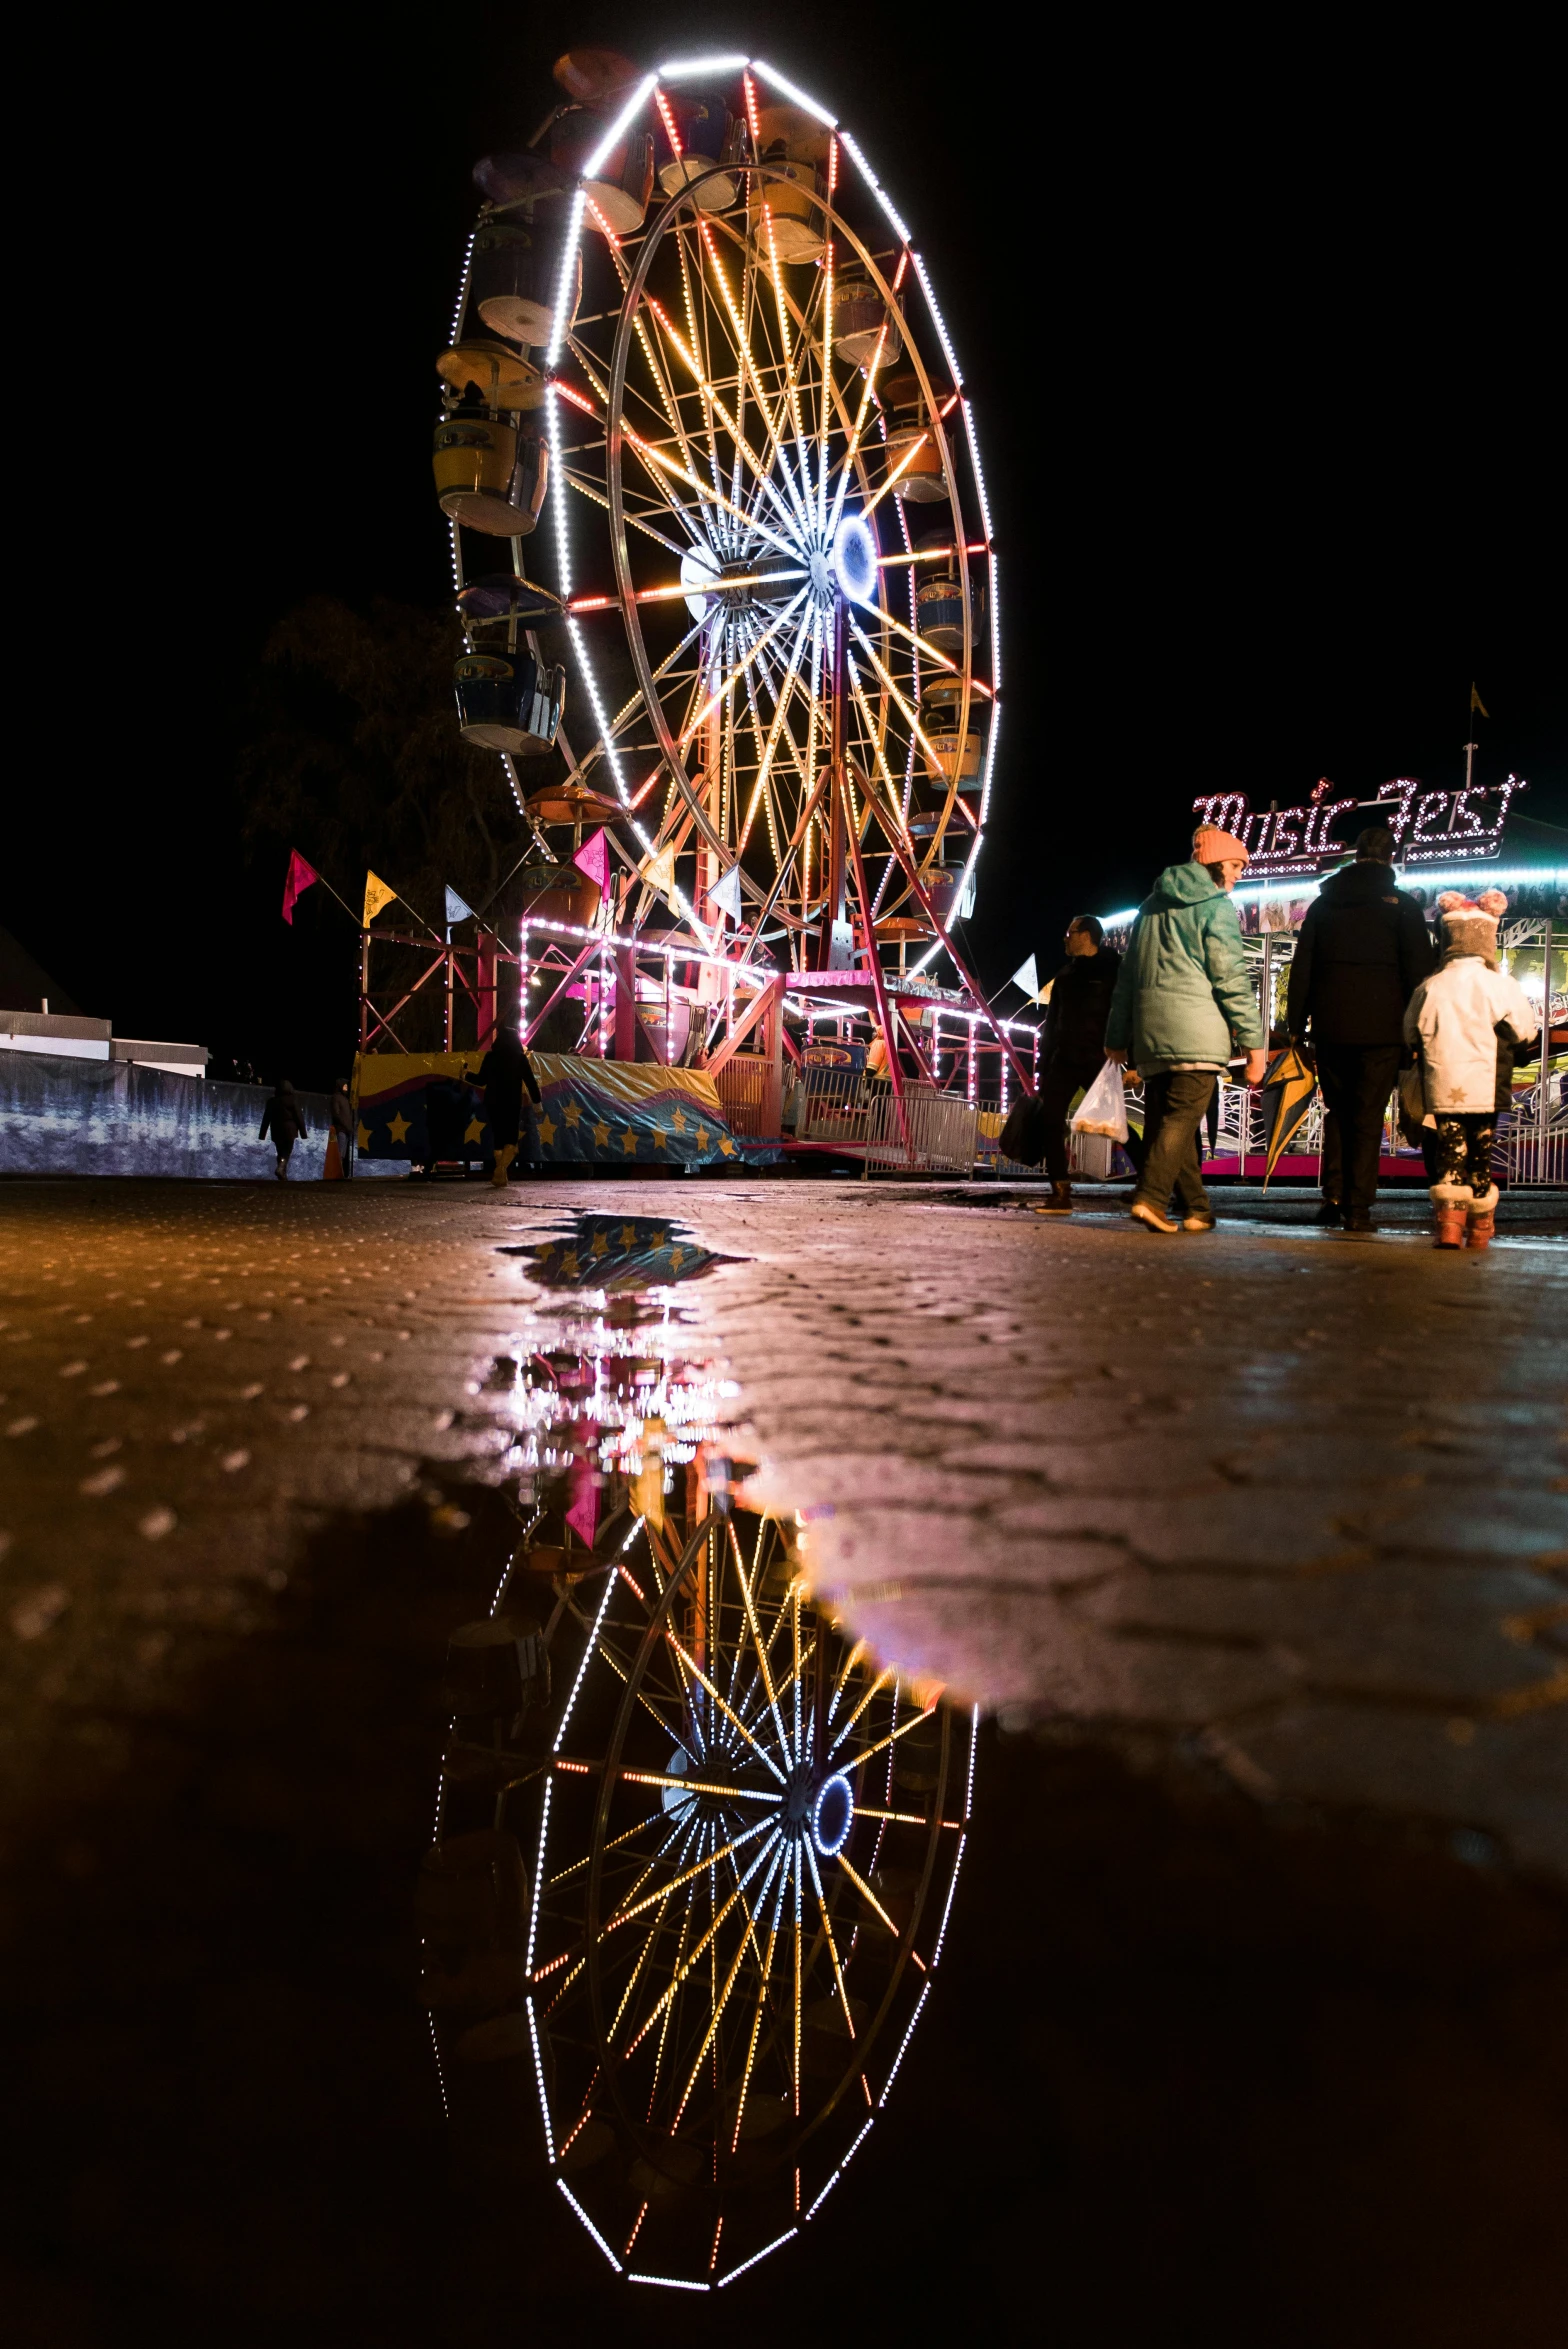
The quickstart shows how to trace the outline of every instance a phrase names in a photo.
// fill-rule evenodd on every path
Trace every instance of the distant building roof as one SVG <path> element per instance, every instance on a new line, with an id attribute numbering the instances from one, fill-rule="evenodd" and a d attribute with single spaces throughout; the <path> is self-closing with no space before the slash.
<path id="1" fill-rule="evenodd" d="M 8 930 L 0 926 L 0 1010 L 41 1012 L 46 999 L 50 1011 L 70 1015 L 79 1015 L 79 1007 L 27 950 Z"/>

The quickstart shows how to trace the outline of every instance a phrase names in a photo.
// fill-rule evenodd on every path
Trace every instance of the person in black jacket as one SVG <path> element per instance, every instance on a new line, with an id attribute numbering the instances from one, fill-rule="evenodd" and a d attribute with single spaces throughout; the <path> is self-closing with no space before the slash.
<path id="1" fill-rule="evenodd" d="M 286 1180 L 290 1155 L 296 1140 L 307 1137 L 308 1126 L 290 1080 L 282 1077 L 265 1105 L 257 1139 L 266 1140 L 270 1131 L 276 1155 L 275 1177 L 280 1181 Z"/>
<path id="2" fill-rule="evenodd" d="M 493 1041 L 478 1071 L 476 1081 L 484 1090 L 486 1116 L 494 1155 L 493 1185 L 506 1186 L 509 1166 L 517 1156 L 524 1118 L 523 1097 L 525 1085 L 532 1105 L 540 1104 L 541 1095 L 530 1060 L 515 1027 L 503 1026 L 496 1029 Z"/>
<path id="3" fill-rule="evenodd" d="M 1093 1082 L 1103 1066 L 1105 1029 L 1121 961 L 1118 952 L 1103 945 L 1103 927 L 1093 916 L 1079 915 L 1070 923 L 1064 940 L 1068 959 L 1053 980 L 1042 1035 L 1038 1099 L 1044 1124 L 1045 1166 L 1053 1188 L 1044 1212 L 1071 1213 L 1072 1197 L 1068 1174 L 1066 1115 L 1073 1096 Z"/>
<path id="4" fill-rule="evenodd" d="M 1315 1064 L 1326 1110 L 1320 1221 L 1355 1231 L 1371 1230 L 1383 1120 L 1400 1065 L 1405 1006 L 1434 965 L 1434 948 L 1420 906 L 1393 883 L 1393 835 L 1381 825 L 1360 832 L 1353 861 L 1326 881 L 1306 914 L 1290 968 L 1286 1021 L 1292 1043 L 1306 1046 Z"/>

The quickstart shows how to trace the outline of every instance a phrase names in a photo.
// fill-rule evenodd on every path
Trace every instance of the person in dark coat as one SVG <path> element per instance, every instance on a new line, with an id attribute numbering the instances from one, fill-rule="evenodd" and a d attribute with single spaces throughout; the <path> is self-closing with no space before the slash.
<path id="1" fill-rule="evenodd" d="M 265 1141 L 270 1132 L 276 1154 L 275 1176 L 280 1182 L 287 1179 L 290 1154 L 296 1140 L 306 1138 L 309 1127 L 290 1080 L 282 1077 L 264 1107 L 258 1138 Z"/>
<path id="2" fill-rule="evenodd" d="M 1326 1109 L 1320 1222 L 1354 1231 L 1371 1231 L 1384 1117 L 1400 1066 L 1406 1006 L 1435 963 L 1434 948 L 1421 907 L 1393 882 L 1394 837 L 1385 826 L 1371 826 L 1358 835 L 1354 861 L 1325 881 L 1305 917 L 1290 968 L 1286 1020 L 1291 1041 L 1314 1062 Z"/>
<path id="3" fill-rule="evenodd" d="M 1042 1033 L 1038 1099 L 1043 1123 L 1045 1166 L 1053 1188 L 1044 1212 L 1070 1214 L 1072 1199 L 1068 1170 L 1067 1113 L 1074 1096 L 1093 1082 L 1103 1066 L 1105 1029 L 1122 958 L 1103 944 L 1103 926 L 1093 916 L 1079 915 L 1070 922 L 1065 938 L 1067 960 L 1052 982 Z"/>
<path id="4" fill-rule="evenodd" d="M 478 1071 L 476 1081 L 484 1091 L 486 1117 L 494 1153 L 493 1185 L 505 1188 L 510 1164 L 516 1158 L 526 1123 L 531 1130 L 532 1107 L 525 1113 L 523 1099 L 525 1086 L 531 1105 L 538 1105 L 542 1098 L 531 1063 L 515 1027 L 503 1026 L 496 1029 L 493 1041 Z"/>
<path id="5" fill-rule="evenodd" d="M 340 1166 L 344 1177 L 351 1176 L 353 1168 L 353 1153 L 356 1136 L 356 1124 L 352 1101 L 350 1080 L 339 1080 L 334 1095 L 332 1110 L 332 1125 L 338 1141 Z"/>

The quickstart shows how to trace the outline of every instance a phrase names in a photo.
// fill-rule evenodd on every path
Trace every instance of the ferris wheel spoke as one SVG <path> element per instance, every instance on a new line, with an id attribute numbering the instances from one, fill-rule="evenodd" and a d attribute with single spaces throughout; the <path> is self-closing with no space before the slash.
<path id="1" fill-rule="evenodd" d="M 722 2018 L 750 1946 L 754 1948 L 754 1930 L 741 1935 L 722 1991 L 714 2003 L 710 2019 L 694 2059 L 671 2125 L 671 2135 L 679 2128 L 705 2058 L 718 2032 Z M 749 1928 L 753 1926 L 752 1912 L 744 1900 L 744 1883 L 766 1859 L 769 1863 L 768 1875 L 758 1896 L 760 1905 L 784 1847 L 782 1837 L 777 1846 L 761 1854 L 748 1875 L 729 1897 L 704 1939 L 692 1952 L 693 1960 L 708 1943 L 715 1940 L 719 1925 L 738 1901 L 742 1904 Z"/>
<path id="2" fill-rule="evenodd" d="M 784 1775 L 767 1752 L 752 1735 L 744 1722 L 733 1710 L 714 1684 L 671 1632 L 667 1630 L 666 1636 L 686 1667 L 780 1783 L 784 1784 Z M 775 1800 L 780 1798 L 762 1795 L 747 1796 L 742 1789 L 730 1790 L 743 1799 Z M 720 1790 L 706 1788 L 707 1793 Z"/>
<path id="3" fill-rule="evenodd" d="M 721 292 L 733 332 L 739 385 L 749 382 L 770 443 L 793 495 L 797 489 L 784 455 L 780 420 L 774 415 L 758 376 L 747 336 L 721 260 L 718 254 L 711 225 L 704 219 L 701 232 L 712 270 Z M 795 527 L 803 525 L 806 519 L 805 506 L 797 500 L 796 512 L 789 518 Z M 767 471 L 748 451 L 748 460 L 759 479 L 765 479 Z M 728 428 L 739 437 L 733 422 Z"/>
<path id="4" fill-rule="evenodd" d="M 857 2037 L 842 1968 L 813 1844 L 808 1836 L 800 1839 L 808 1861 L 836 1986 L 850 2040 L 854 2041 Z"/>
<path id="5" fill-rule="evenodd" d="M 745 434 L 743 426 L 704 373 L 698 357 L 674 327 L 660 305 L 650 302 L 649 306 L 659 318 L 665 334 L 698 385 L 705 406 L 718 415 L 736 448 L 737 456 L 743 455 L 758 488 L 746 518 L 750 527 L 760 527 L 756 520 L 757 506 L 764 495 L 771 500 L 786 531 L 802 528 L 805 518 L 797 503 L 793 510 L 779 494 L 771 479 L 771 462 L 758 455 Z M 793 498 L 796 485 L 761 394 L 754 392 L 777 462 Z M 745 512 L 734 498 L 728 501 L 730 511 L 741 515 Z"/>
<path id="6" fill-rule="evenodd" d="M 607 493 L 596 483 L 585 477 L 563 468 L 563 478 L 568 485 L 607 512 L 610 510 L 610 500 Z M 623 515 L 628 526 L 655 540 L 679 559 L 690 550 L 666 536 L 637 514 L 627 511 Z"/>
<path id="7" fill-rule="evenodd" d="M 769 541 L 787 555 L 796 553 L 795 545 L 767 525 L 749 515 L 720 492 L 705 485 L 696 474 L 637 433 L 630 425 L 623 425 L 624 435 L 647 465 L 674 480 L 684 481 L 695 493 L 703 506 L 710 506 L 730 516 Z M 675 511 L 685 511 L 675 505 Z"/>
<path id="8" fill-rule="evenodd" d="M 921 726 L 918 717 L 879 658 L 870 640 L 852 616 L 849 623 L 852 632 L 861 645 L 882 683 L 887 689 L 911 728 L 915 737 L 928 754 L 935 773 L 942 774 L 941 759 L 930 739 Z"/>
<path id="9" fill-rule="evenodd" d="M 806 591 L 802 589 L 785 605 L 766 631 L 757 638 L 705 703 L 695 719 L 691 719 L 678 745 L 683 752 L 704 721 L 726 696 L 735 683 L 748 669 L 805 599 Z"/>

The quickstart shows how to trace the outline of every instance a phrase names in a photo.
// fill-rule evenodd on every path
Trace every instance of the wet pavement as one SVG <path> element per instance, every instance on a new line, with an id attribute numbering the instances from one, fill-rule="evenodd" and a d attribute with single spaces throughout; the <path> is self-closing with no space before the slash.
<path id="1" fill-rule="evenodd" d="M 1436 1256 L 1403 1200 L 1367 1242 L 1310 1229 L 1310 1201 L 1220 1194 L 1221 1230 L 1168 1242 L 1130 1229 L 1109 1192 L 1065 1225 L 1004 1190 L 750 1180 L 479 1187 L 13 1185 L 0 1194 L 0 1571 L 8 2011 L 17 2023 L 8 2295 L 38 2340 L 513 2340 L 599 2302 L 630 2339 L 706 2338 L 719 2306 L 620 2285 L 551 2200 L 541 2159 L 451 2142 L 421 1985 L 413 1899 L 446 1741 L 446 1637 L 493 1606 L 524 1505 L 556 1462 L 526 1372 L 565 1290 L 587 1300 L 612 1350 L 674 1364 L 702 1410 L 703 1477 L 775 1516 L 840 1639 L 983 1712 L 972 1841 L 941 1972 L 885 2118 L 814 2229 L 726 2296 L 723 2317 L 759 2339 L 793 2338 L 819 2296 L 848 2322 L 939 2285 L 1010 2338 L 1148 2338 L 1269 2341 L 1549 2341 L 1568 2154 L 1563 1996 L 1568 1945 L 1568 1251 L 1556 1202 L 1510 1199 L 1486 1258 Z M 604 1212 L 685 1223 L 618 1301 L 592 1255 Z"/>

